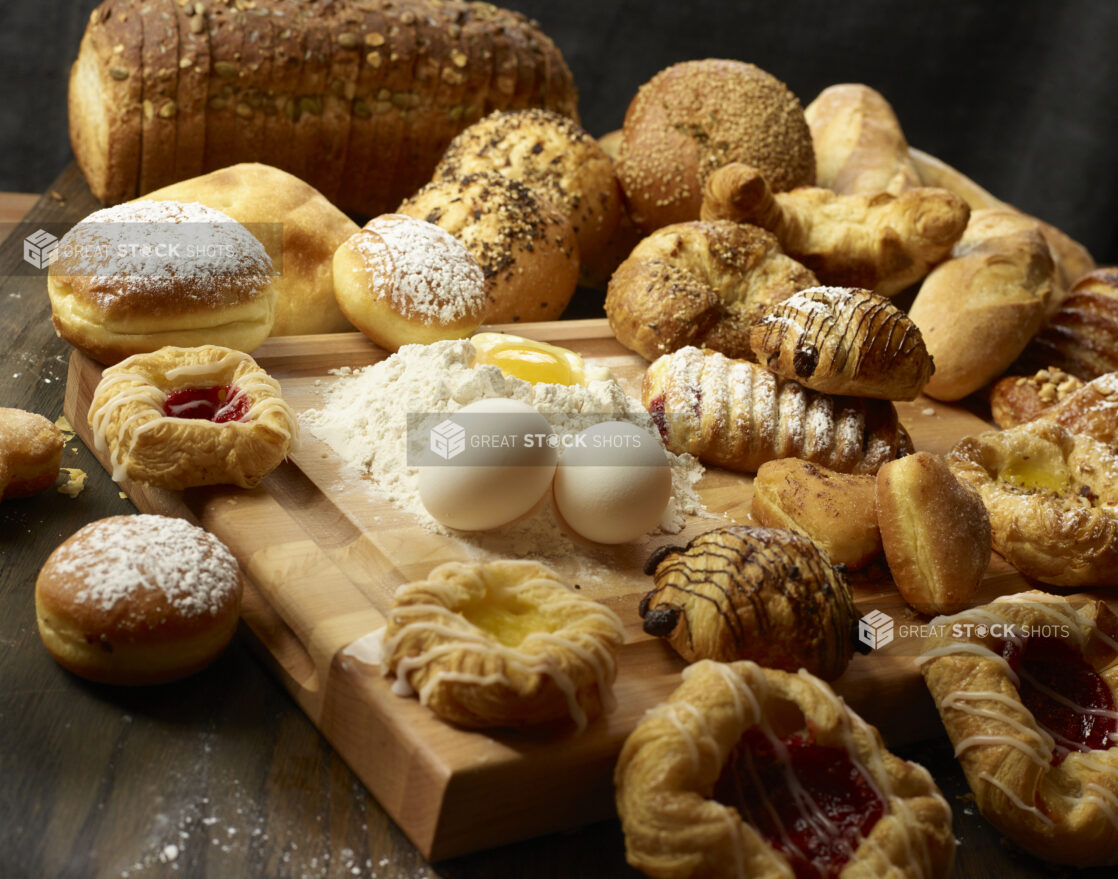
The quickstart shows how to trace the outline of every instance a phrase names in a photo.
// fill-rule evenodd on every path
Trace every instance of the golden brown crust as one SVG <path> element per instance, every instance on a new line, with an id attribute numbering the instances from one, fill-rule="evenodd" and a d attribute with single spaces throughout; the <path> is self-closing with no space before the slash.
<path id="1" fill-rule="evenodd" d="M 751 64 L 734 60 L 706 59 L 679 63 L 663 70 L 642 86 L 626 110 L 617 172 L 633 221 L 646 233 L 666 225 L 698 219 L 704 183 L 714 170 L 730 162 L 746 162 L 760 168 L 778 192 L 814 182 L 815 164 L 810 133 L 798 99 L 780 80 Z"/>
<path id="2" fill-rule="evenodd" d="M 996 381 L 990 391 L 991 417 L 995 424 L 1002 429 L 1008 429 L 1034 420 L 1054 407 L 1060 402 L 1083 386 L 1083 381 L 1056 367 L 1040 369 L 1034 376 L 1010 375 Z"/>
<path id="3" fill-rule="evenodd" d="M 1018 372 L 1029 373 L 1052 365 L 1086 381 L 1118 369 L 1118 268 L 1107 267 L 1094 270 L 1080 277 L 1041 329 L 1025 348 L 1015 368 Z"/>
<path id="4" fill-rule="evenodd" d="M 54 484 L 59 473 L 64 442 L 62 434 L 57 426 L 41 415 L 16 408 L 0 408 L 0 500 L 24 497 L 46 490 Z"/>
<path id="5" fill-rule="evenodd" d="M 217 345 L 192 348 L 166 347 L 150 354 L 136 355 L 105 370 L 93 396 L 88 416 L 97 450 L 109 452 L 113 479 L 119 481 L 125 477 L 171 490 L 203 485 L 232 484 L 251 489 L 284 460 L 299 430 L 293 412 L 283 399 L 279 385 L 246 354 Z M 164 404 L 170 392 L 188 389 L 222 388 L 229 386 L 229 402 L 242 395 L 247 411 L 238 419 L 217 423 L 201 418 L 170 417 L 164 414 Z"/>
<path id="6" fill-rule="evenodd" d="M 956 844 L 951 832 L 951 811 L 928 772 L 917 764 L 901 761 L 885 749 L 879 733 L 850 710 L 826 684 L 803 671 L 796 674 L 766 669 L 747 661 L 724 664 L 704 660 L 683 670 L 683 682 L 662 704 L 646 714 L 626 740 L 614 772 L 615 798 L 625 837 L 627 860 L 632 866 L 657 879 L 733 879 L 745 875 L 759 879 L 783 879 L 793 874 L 788 859 L 742 818 L 740 810 L 714 799 L 711 795 L 744 735 L 757 727 L 769 740 L 807 730 L 817 744 L 844 750 L 857 772 L 870 779 L 884 801 L 883 814 L 856 848 L 840 874 L 847 879 L 886 877 L 893 879 L 942 879 L 950 874 Z M 804 822 L 818 819 L 806 814 Z"/>
<path id="7" fill-rule="evenodd" d="M 926 277 L 908 313 L 921 330 L 926 345 L 935 362 L 937 370 L 925 387 L 925 394 L 946 401 L 961 399 L 1004 373 L 1041 326 L 1054 290 L 1054 265 L 1046 242 L 1033 220 L 1010 209 L 974 210 L 965 232 L 952 251 L 952 258 L 940 264 Z"/>
<path id="8" fill-rule="evenodd" d="M 199 203 L 221 211 L 247 227 L 263 244 L 277 272 L 270 282 L 277 295 L 275 319 L 270 335 L 295 335 L 346 331 L 353 329 L 335 302 L 332 263 L 334 251 L 359 227 L 319 192 L 295 176 L 268 165 L 245 163 L 225 168 L 172 185 L 146 195 L 143 200 L 164 200 Z"/>
<path id="9" fill-rule="evenodd" d="M 882 297 L 858 288 L 815 287 L 803 290 L 765 310 L 750 329 L 750 344 L 756 359 L 778 375 L 798 381 L 806 387 L 826 393 L 897 400 L 914 400 L 935 370 L 918 328 L 905 314 Z"/>
<path id="10" fill-rule="evenodd" d="M 387 351 L 396 351 L 404 344 L 427 344 L 444 339 L 465 338 L 479 327 L 488 304 L 482 272 L 475 259 L 460 241 L 438 226 L 402 214 L 386 214 L 371 220 L 340 246 L 333 257 L 337 302 L 348 319 L 367 336 Z"/>
<path id="11" fill-rule="evenodd" d="M 845 397 L 836 397 L 809 390 L 748 361 L 729 359 L 714 351 L 687 347 L 657 359 L 646 371 L 642 384 L 642 402 L 651 413 L 668 448 L 732 470 L 754 473 L 766 461 L 789 457 L 801 458 L 844 473 L 875 473 L 882 464 L 911 451 L 911 442 L 890 401 Z"/>
<path id="12" fill-rule="evenodd" d="M 761 229 L 732 223 L 695 221 L 662 227 L 638 243 L 610 279 L 604 308 L 612 331 L 621 343 L 650 360 L 688 345 L 703 346 L 734 357 L 752 358 L 749 340 L 750 328 L 767 307 L 816 282 L 814 274 L 782 253 L 775 237 Z"/>
<path id="13" fill-rule="evenodd" d="M 1066 601 L 1036 590 L 1000 598 L 985 606 L 937 620 L 937 630 L 925 642 L 920 660 L 923 674 L 983 817 L 1028 852 L 1050 861 L 1084 867 L 1115 863 L 1118 846 L 1118 821 L 1112 804 L 1118 800 L 1118 749 L 1071 751 L 1061 763 L 1054 765 L 1054 739 L 1040 725 L 1019 691 L 1020 678 L 1002 655 L 1009 640 L 1019 649 L 1032 632 L 1061 642 L 1080 656 L 1099 674 L 1112 699 L 1118 698 L 1118 654 L 1115 649 L 1118 632 L 1114 617 L 1102 602 L 1092 602 L 1078 612 Z"/>
<path id="14" fill-rule="evenodd" d="M 865 84 L 835 84 L 825 88 L 804 110 L 811 132 L 816 160 L 816 185 L 843 194 L 886 192 L 896 195 L 905 190 L 921 186 L 920 176 L 910 157 L 907 141 L 893 108 L 881 93 Z"/>
<path id="15" fill-rule="evenodd" d="M 1037 421 L 1003 431 L 962 438 L 946 457 L 948 466 L 959 480 L 977 491 L 986 506 L 991 526 L 993 547 L 1023 574 L 1046 583 L 1059 586 L 1118 586 L 1118 459 L 1111 448 L 1085 435 L 1073 435 L 1060 425 L 1046 421 Z"/>
<path id="16" fill-rule="evenodd" d="M 919 612 L 930 615 L 955 612 L 963 609 L 975 594 L 989 564 L 991 552 L 991 528 L 986 509 L 978 494 L 960 483 L 940 456 L 921 451 L 881 466 L 876 478 L 875 511 L 886 561 L 898 590 L 907 603 Z"/>
<path id="17" fill-rule="evenodd" d="M 573 228 L 559 209 L 544 200 L 524 184 L 488 170 L 450 181 L 433 181 L 400 205 L 398 212 L 440 226 L 463 243 L 482 268 L 489 302 L 483 318 L 485 323 L 526 322 L 558 319 L 576 290 L 579 272 L 577 242 Z"/>
<path id="18" fill-rule="evenodd" d="M 833 563 L 843 565 L 849 570 L 862 569 L 882 553 L 882 543 L 874 508 L 876 485 L 874 475 L 840 473 L 796 458 L 783 458 L 764 463 L 759 468 L 753 481 L 752 516 L 764 527 L 789 529 L 805 536 L 825 551 Z"/>
<path id="19" fill-rule="evenodd" d="M 434 171 L 433 179 L 451 181 L 481 171 L 493 171 L 528 185 L 564 212 L 577 236 L 580 262 L 594 263 L 616 233 L 621 214 L 621 196 L 611 160 L 595 139 L 568 117 L 546 110 L 530 109 L 511 112 L 495 112 L 461 132 L 451 143 Z"/>
<path id="20" fill-rule="evenodd" d="M 600 714 L 612 710 L 612 685 L 616 670 L 615 654 L 624 640 L 624 629 L 616 614 L 600 604 L 571 591 L 547 566 L 531 561 L 496 561 L 482 564 L 446 563 L 431 570 L 426 580 L 410 583 L 397 590 L 385 633 L 383 667 L 445 720 L 470 728 L 538 726 L 572 721 L 580 729 Z"/>
<path id="21" fill-rule="evenodd" d="M 803 186 L 789 192 L 776 192 L 759 168 L 734 162 L 719 169 L 708 178 L 703 196 L 702 213 L 703 219 L 724 219 L 761 226 L 775 234 L 785 252 L 815 272 L 823 284 L 865 288 L 883 296 L 892 296 L 924 277 L 932 267 L 947 257 L 965 229 L 970 210 L 965 201 L 947 190 L 923 187 L 907 190 L 895 196 L 885 192 L 842 196 L 824 188 Z"/>
<path id="22" fill-rule="evenodd" d="M 116 684 L 150 684 L 170 681 L 193 673 L 212 661 L 235 634 L 243 585 L 237 563 L 227 548 L 216 537 L 182 520 L 160 516 L 138 515 L 103 518 L 80 529 L 50 555 L 37 578 L 35 596 L 37 619 L 44 645 L 60 664 L 79 675 L 97 681 Z"/>
<path id="23" fill-rule="evenodd" d="M 94 11 L 70 85 L 70 129 L 76 157 L 98 199 L 114 203 L 141 194 L 141 181 L 153 187 L 170 182 L 153 168 L 179 169 L 183 177 L 247 160 L 271 163 L 306 180 L 343 209 L 368 216 L 388 211 L 426 182 L 451 138 L 488 111 L 541 106 L 577 119 L 577 94 L 570 71 L 555 44 L 521 13 L 463 0 L 367 0 L 293 5 L 287 0 L 257 0 L 250 12 L 217 4 L 187 4 L 170 0 L 112 0 Z M 177 81 L 173 107 L 154 103 L 144 129 L 144 85 L 169 88 Z M 165 57 L 193 58 L 191 68 L 175 68 L 176 79 L 159 76 L 152 63 Z M 156 24 L 177 24 L 177 34 L 145 52 L 145 29 L 160 37 Z M 175 131 L 190 130 L 194 158 L 176 149 Z M 141 149 L 141 133 L 160 133 L 169 127 L 173 135 Z"/>
<path id="24" fill-rule="evenodd" d="M 707 658 L 723 662 L 750 658 L 763 666 L 791 671 L 802 668 L 831 681 L 841 675 L 853 654 L 853 631 L 857 616 L 847 581 L 828 556 L 806 537 L 788 530 L 748 526 L 729 526 L 702 534 L 683 547 L 662 547 L 649 559 L 645 570 L 654 577 L 654 587 L 642 598 L 639 608 L 646 633 L 665 638 L 688 663 Z"/>

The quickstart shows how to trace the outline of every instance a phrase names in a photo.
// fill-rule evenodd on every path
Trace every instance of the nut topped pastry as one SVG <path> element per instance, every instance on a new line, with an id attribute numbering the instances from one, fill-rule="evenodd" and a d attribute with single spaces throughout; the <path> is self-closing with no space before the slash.
<path id="1" fill-rule="evenodd" d="M 751 330 L 750 341 L 755 358 L 774 372 L 810 388 L 827 393 L 898 400 L 914 400 L 935 369 L 916 324 L 885 298 L 860 288 L 813 287 L 801 291 L 767 309 Z"/>
<path id="2" fill-rule="evenodd" d="M 857 615 L 845 576 L 815 544 L 805 537 L 787 530 L 731 525 L 702 534 L 684 547 L 661 547 L 649 559 L 644 570 L 654 577 L 654 588 L 642 599 L 639 609 L 646 633 L 665 638 L 686 661 L 751 659 L 767 667 L 795 670 L 801 667 L 828 680 L 839 677 L 852 656 Z"/>

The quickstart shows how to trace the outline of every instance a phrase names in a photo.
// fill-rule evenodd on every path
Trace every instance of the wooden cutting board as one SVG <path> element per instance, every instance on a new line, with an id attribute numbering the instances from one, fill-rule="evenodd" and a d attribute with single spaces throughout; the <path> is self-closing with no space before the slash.
<path id="1" fill-rule="evenodd" d="M 653 547 L 680 542 L 727 521 L 750 523 L 751 479 L 711 468 L 698 486 L 705 503 L 719 518 L 692 518 L 682 534 L 654 536 L 639 544 L 605 548 L 582 544 L 595 572 L 579 582 L 582 591 L 619 612 L 629 633 L 618 663 L 617 710 L 582 733 L 482 733 L 459 730 L 443 723 L 414 699 L 393 695 L 389 679 L 343 653 L 352 642 L 382 625 L 396 585 L 423 577 L 438 562 L 486 555 L 475 543 L 426 530 L 411 516 L 380 499 L 325 446 L 304 429 L 300 448 L 254 491 L 214 486 L 173 493 L 126 481 L 121 486 L 141 511 L 187 517 L 216 534 L 232 549 L 247 576 L 243 619 L 265 658 L 304 710 L 425 856 L 435 860 L 603 819 L 613 813 L 611 773 L 617 751 L 639 718 L 677 686 L 682 663 L 666 645 L 642 632 L 636 606 L 651 582 L 640 570 Z M 856 577 L 854 595 L 861 611 L 880 610 L 893 619 L 895 639 L 886 647 L 856 658 L 835 688 L 893 743 L 940 735 L 939 722 L 913 663 L 921 620 L 905 607 L 881 566 Z M 361 334 L 272 338 L 254 353 L 259 364 L 280 381 L 286 398 L 298 412 L 317 406 L 332 368 L 366 366 L 387 356 Z M 561 344 L 610 369 L 630 394 L 637 396 L 646 362 L 617 344 L 603 319 L 497 327 Z M 944 453 L 961 437 L 990 427 L 965 409 L 922 399 L 897 406 L 917 448 Z M 71 357 L 64 412 L 86 444 L 93 448 L 86 413 L 102 369 L 77 351 Z M 1028 588 L 1026 582 L 995 555 L 981 598 Z"/>

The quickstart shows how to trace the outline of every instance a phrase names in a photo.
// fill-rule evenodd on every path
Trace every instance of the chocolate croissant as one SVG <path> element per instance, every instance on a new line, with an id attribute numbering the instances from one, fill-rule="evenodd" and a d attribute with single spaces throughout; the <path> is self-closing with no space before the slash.
<path id="1" fill-rule="evenodd" d="M 807 538 L 787 530 L 747 526 L 729 526 L 697 536 L 685 547 L 662 547 L 649 558 L 644 571 L 654 577 L 655 586 L 641 601 L 639 610 L 646 633 L 665 638 L 688 663 L 704 659 L 726 662 L 749 659 L 765 667 L 793 671 L 802 668 L 829 681 L 840 676 L 852 656 L 857 615 L 842 567 L 832 565 L 826 554 Z"/>
<path id="2" fill-rule="evenodd" d="M 899 421 L 893 404 L 884 400 L 832 396 L 808 389 L 749 361 L 731 359 L 712 351 L 689 346 L 653 361 L 643 378 L 642 401 L 656 423 L 668 449 L 677 453 L 690 453 L 704 462 L 737 471 L 754 472 L 766 461 L 790 457 L 803 459 L 843 473 L 875 473 L 882 464 L 912 451 L 912 441 Z"/>
<path id="3" fill-rule="evenodd" d="M 811 389 L 827 393 L 895 400 L 914 400 L 935 369 L 918 328 L 904 313 L 884 298 L 864 289 L 843 287 L 815 287 L 801 291 L 767 309 L 751 329 L 750 343 L 757 360 L 779 375 L 797 381 Z"/>

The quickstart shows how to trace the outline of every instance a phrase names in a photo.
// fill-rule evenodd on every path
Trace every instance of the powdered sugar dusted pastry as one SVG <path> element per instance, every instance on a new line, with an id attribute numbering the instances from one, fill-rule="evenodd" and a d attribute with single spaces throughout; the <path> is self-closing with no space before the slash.
<path id="1" fill-rule="evenodd" d="M 384 669 L 396 676 L 398 692 L 415 691 L 421 701 L 446 720 L 467 727 L 524 727 L 571 722 L 581 730 L 589 721 L 613 708 L 612 684 L 616 673 L 615 655 L 624 639 L 624 627 L 612 610 L 569 589 L 548 567 L 531 561 L 496 561 L 482 564 L 446 563 L 433 569 L 426 580 L 406 584 L 397 591 L 384 638 Z"/>
<path id="2" fill-rule="evenodd" d="M 487 302 L 483 275 L 479 264 L 461 242 L 435 224 L 400 214 L 387 214 L 372 219 L 339 247 L 334 256 L 335 297 L 344 314 L 358 329 L 383 348 L 393 352 L 405 344 L 427 344 L 438 340 L 466 337 L 479 327 Z"/>
<path id="3" fill-rule="evenodd" d="M 104 518 L 81 528 L 50 555 L 37 578 L 35 593 L 36 612 L 41 640 L 54 658 L 72 672 L 95 681 L 117 684 L 151 684 L 173 680 L 195 672 L 211 662 L 233 637 L 238 620 L 242 588 L 239 567 L 226 546 L 213 535 L 181 519 L 152 515 L 135 515 Z"/>
<path id="4" fill-rule="evenodd" d="M 628 863 L 650 876 L 665 879 L 685 877 L 783 879 L 790 877 L 947 877 L 951 871 L 955 845 L 950 808 L 928 772 L 920 765 L 900 760 L 885 749 L 879 733 L 845 705 L 825 683 L 802 670 L 795 674 L 762 668 L 748 660 L 727 664 L 704 660 L 684 670 L 682 683 L 665 702 L 648 712 L 626 740 L 614 773 L 615 797 L 625 836 Z"/>
<path id="5" fill-rule="evenodd" d="M 64 443 L 62 434 L 57 426 L 41 415 L 16 408 L 0 408 L 0 499 L 24 497 L 46 490 L 54 484 L 59 474 Z"/>
<path id="6" fill-rule="evenodd" d="M 730 526 L 701 534 L 685 547 L 664 547 L 653 553 L 644 569 L 654 577 L 654 588 L 642 598 L 639 608 L 646 633 L 665 638 L 688 663 L 707 658 L 720 661 L 751 659 L 767 667 L 794 670 L 802 668 L 827 679 L 839 678 L 852 656 L 857 615 L 846 578 L 808 538 L 787 530 L 746 526 Z"/>
<path id="7" fill-rule="evenodd" d="M 116 482 L 126 478 L 173 490 L 195 486 L 228 483 L 251 489 L 285 458 L 298 432 L 294 413 L 282 397 L 280 385 L 247 354 L 214 345 L 193 348 L 166 347 L 150 354 L 136 355 L 105 370 L 93 396 L 88 417 L 97 451 L 109 451 L 112 477 Z"/>
<path id="8" fill-rule="evenodd" d="M 49 267 L 48 290 L 57 334 L 99 362 L 111 365 L 132 354 L 151 352 L 168 345 L 186 346 L 216 344 L 250 352 L 268 337 L 275 319 L 276 290 L 271 287 L 273 265 L 263 245 L 243 226 L 220 211 L 199 204 L 168 201 L 144 201 L 114 206 L 95 212 L 73 227 L 59 242 L 59 258 Z"/>
<path id="9" fill-rule="evenodd" d="M 1077 612 L 1066 600 L 1035 590 L 997 599 L 993 603 L 950 617 L 936 617 L 934 633 L 925 643 L 920 661 L 923 674 L 982 814 L 1000 831 L 1023 848 L 1043 859 L 1082 867 L 1118 863 L 1118 725 L 1118 623 L 1103 602 L 1091 602 Z"/>
<path id="10" fill-rule="evenodd" d="M 912 450 L 911 440 L 899 421 L 894 406 L 889 401 L 831 396 L 813 391 L 753 363 L 688 346 L 654 361 L 645 373 L 642 385 L 642 402 L 654 418 L 669 451 L 691 453 L 703 461 L 739 471 L 754 472 L 766 461 L 787 457 L 802 458 L 840 472 L 875 473 L 882 464 Z"/>
<path id="11" fill-rule="evenodd" d="M 904 313 L 885 298 L 864 289 L 843 287 L 813 287 L 799 292 L 767 309 L 751 329 L 750 343 L 757 360 L 779 375 L 799 382 L 806 387 L 827 393 L 908 401 L 916 397 L 935 369 L 918 328 Z"/>
<path id="12" fill-rule="evenodd" d="M 977 491 L 986 507 L 991 525 L 993 547 L 1024 575 L 1057 586 L 1118 586 L 1118 460 L 1113 449 L 1083 434 L 1072 434 L 1054 422 L 1037 421 L 1004 431 L 992 431 L 960 440 L 946 457 L 948 466 L 959 480 Z"/>

